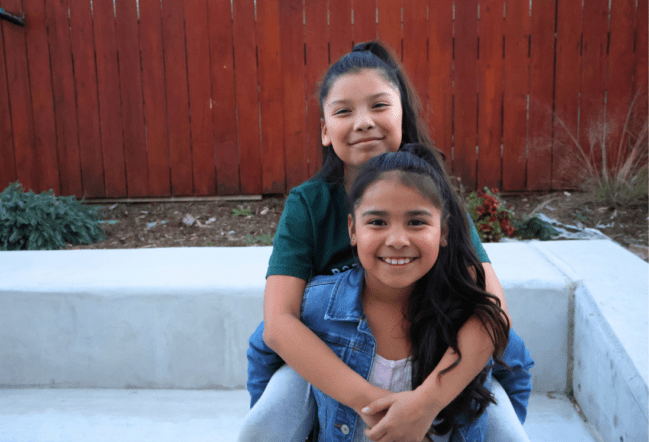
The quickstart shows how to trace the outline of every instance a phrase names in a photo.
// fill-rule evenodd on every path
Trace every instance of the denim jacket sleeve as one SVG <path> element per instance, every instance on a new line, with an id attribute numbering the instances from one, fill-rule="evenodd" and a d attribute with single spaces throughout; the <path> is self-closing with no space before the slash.
<path id="1" fill-rule="evenodd" d="M 251 336 L 249 342 L 249 348 L 247 352 L 248 366 L 248 373 L 247 388 L 251 397 L 251 408 L 258 401 L 265 389 L 271 377 L 284 363 L 280 356 L 264 343 L 263 337 L 264 323 L 263 321 Z"/>
<path id="2" fill-rule="evenodd" d="M 493 366 L 493 377 L 497 379 L 509 397 L 514 409 L 521 424 L 525 422 L 527 411 L 527 407 L 532 388 L 530 369 L 534 364 L 529 352 L 521 338 L 510 328 L 509 338 L 509 342 L 502 359 L 513 369 L 509 370 L 497 364 Z"/>

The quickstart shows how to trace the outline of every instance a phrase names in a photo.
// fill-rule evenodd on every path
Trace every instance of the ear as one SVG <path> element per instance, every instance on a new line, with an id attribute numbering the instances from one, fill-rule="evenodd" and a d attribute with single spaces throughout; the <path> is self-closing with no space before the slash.
<path id="1" fill-rule="evenodd" d="M 444 224 L 441 229 L 440 243 L 440 247 L 444 247 L 448 245 L 448 225 Z"/>
<path id="2" fill-rule="evenodd" d="M 353 246 L 356 246 L 356 231 L 354 222 L 353 218 L 351 214 L 349 214 L 348 217 L 348 227 L 349 235 L 351 240 L 350 244 Z"/>
<path id="3" fill-rule="evenodd" d="M 325 146 L 331 145 L 331 140 L 328 134 L 328 133 L 324 118 L 320 118 L 321 126 L 321 135 L 322 145 Z"/>

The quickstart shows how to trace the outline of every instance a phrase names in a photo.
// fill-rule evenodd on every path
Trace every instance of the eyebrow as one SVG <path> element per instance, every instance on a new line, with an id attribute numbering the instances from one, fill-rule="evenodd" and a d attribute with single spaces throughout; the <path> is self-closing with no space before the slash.
<path id="1" fill-rule="evenodd" d="M 381 216 L 383 217 L 388 216 L 388 212 L 379 210 L 369 210 L 362 213 L 360 217 L 375 216 Z M 432 217 L 433 215 L 429 212 L 425 210 L 417 210 L 407 211 L 406 214 L 408 217 L 419 216 L 425 216 Z"/>
<path id="2" fill-rule="evenodd" d="M 386 92 L 379 92 L 368 97 L 369 101 L 385 96 L 389 96 L 390 94 Z M 335 100 L 329 103 L 328 106 L 331 106 L 339 104 L 344 104 L 351 100 L 341 99 L 339 100 Z"/>

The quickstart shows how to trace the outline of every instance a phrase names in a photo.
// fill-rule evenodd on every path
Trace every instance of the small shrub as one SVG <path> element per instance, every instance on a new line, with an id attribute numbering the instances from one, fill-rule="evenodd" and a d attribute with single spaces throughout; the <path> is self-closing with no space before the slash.
<path id="1" fill-rule="evenodd" d="M 55 197 L 53 191 L 44 192 L 38 195 L 31 191 L 25 193 L 20 183 L 16 182 L 10 184 L 0 195 L 0 250 L 6 251 L 17 250 L 56 250 L 64 247 L 68 244 L 80 245 L 103 240 L 103 232 L 99 226 L 99 220 L 95 208 L 84 206 L 73 197 Z"/>
<path id="2" fill-rule="evenodd" d="M 257 235 L 247 234 L 246 237 L 246 243 L 250 245 L 260 243 L 260 241 L 262 245 L 272 245 L 273 243 L 273 238 L 271 234 L 269 233 L 265 233 L 267 234 Z"/>
<path id="3" fill-rule="evenodd" d="M 498 189 L 489 190 L 486 186 L 484 191 L 479 191 L 470 193 L 467 199 L 467 208 L 480 237 L 483 242 L 499 242 L 503 236 L 512 237 L 514 234 L 514 227 L 510 224 L 511 218 L 511 212 L 502 206 L 498 198 Z"/>
<path id="4" fill-rule="evenodd" d="M 566 145 L 561 147 L 568 150 L 573 155 L 565 162 L 564 169 L 579 182 L 582 189 L 592 194 L 595 202 L 613 207 L 622 206 L 646 205 L 649 191 L 648 180 L 648 134 L 649 122 L 646 116 L 646 91 L 641 91 L 633 98 L 621 128 L 621 135 L 618 145 L 611 145 L 618 140 L 612 140 L 611 134 L 618 133 L 614 129 L 620 125 L 614 118 L 602 116 L 594 121 L 586 121 L 585 128 L 589 146 L 584 145 L 572 130 L 555 114 L 555 119 L 560 127 L 565 131 L 568 139 Z M 612 148 L 616 150 L 616 160 L 612 162 L 607 153 L 611 152 Z"/>
<path id="5" fill-rule="evenodd" d="M 232 208 L 232 217 L 244 216 L 242 217 L 254 216 L 249 208 Z"/>
<path id="6" fill-rule="evenodd" d="M 546 222 L 538 218 L 538 216 L 534 216 L 525 221 L 512 220 L 512 223 L 515 230 L 515 236 L 521 239 L 539 239 L 542 241 L 548 241 L 552 239 L 552 237 L 557 235 L 560 233 Z"/>

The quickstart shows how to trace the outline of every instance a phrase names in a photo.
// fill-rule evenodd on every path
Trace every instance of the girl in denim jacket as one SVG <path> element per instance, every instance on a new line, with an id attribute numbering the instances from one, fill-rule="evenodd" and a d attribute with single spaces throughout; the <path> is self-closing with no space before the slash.
<path id="1" fill-rule="evenodd" d="M 469 238 L 466 211 L 444 177 L 441 167 L 429 150 L 419 145 L 409 145 L 395 153 L 387 153 L 370 160 L 357 177 L 349 194 L 351 210 L 348 223 L 350 238 L 362 268 L 331 276 L 316 277 L 309 283 L 302 302 L 300 318 L 344 363 L 373 385 L 394 392 L 376 403 L 373 409 L 355 410 L 340 403 L 313 387 L 319 425 L 318 440 L 383 441 L 422 440 L 447 441 L 483 441 L 486 424 L 485 407 L 495 401 L 485 385 L 490 376 L 490 367 L 485 367 L 451 403 L 441 409 L 431 397 L 436 382 L 449 375 L 462 358 L 458 330 L 471 317 L 478 317 L 495 349 L 494 358 L 500 365 L 518 369 L 500 378 L 505 389 L 519 392 L 514 400 L 523 415 L 531 387 L 528 369 L 533 364 L 521 340 L 509 330 L 509 324 L 497 298 L 485 291 L 485 277 Z M 253 385 L 263 385 L 274 372 L 269 363 L 273 355 L 256 333 L 251 340 L 249 378 Z M 411 411 L 402 427 L 418 426 L 415 439 L 387 432 L 381 422 L 401 404 L 406 404 Z M 507 363 L 501 358 L 507 347 Z M 319 376 L 327 378 L 324 366 Z M 421 421 L 433 422 L 422 428 Z M 508 335 L 513 341 L 507 346 Z"/>

